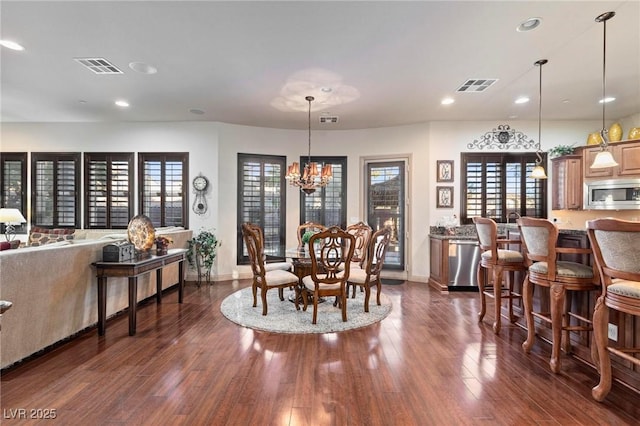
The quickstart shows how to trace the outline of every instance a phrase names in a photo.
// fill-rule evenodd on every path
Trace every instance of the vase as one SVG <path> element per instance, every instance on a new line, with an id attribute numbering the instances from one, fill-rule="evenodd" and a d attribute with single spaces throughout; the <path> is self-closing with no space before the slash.
<path id="1" fill-rule="evenodd" d="M 622 140 L 622 129 L 620 124 L 619 123 L 615 123 L 610 126 L 609 131 L 609 141 L 612 142 L 618 142 Z"/>
<path id="2" fill-rule="evenodd" d="M 640 139 L 640 127 L 634 127 L 632 128 L 631 128 L 628 135 L 628 139 L 631 140 Z"/>
<path id="3" fill-rule="evenodd" d="M 595 133 L 590 133 L 587 139 L 587 145 L 598 145 L 602 142 L 602 138 L 601 137 L 600 132 L 593 132 Z"/>
<path id="4" fill-rule="evenodd" d="M 157 243 L 156 246 L 156 255 L 166 255 L 168 252 L 168 245 L 164 244 L 161 244 Z"/>

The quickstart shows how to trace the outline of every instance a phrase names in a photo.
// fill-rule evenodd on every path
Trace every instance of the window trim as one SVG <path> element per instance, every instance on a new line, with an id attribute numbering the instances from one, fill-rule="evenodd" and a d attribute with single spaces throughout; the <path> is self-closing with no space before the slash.
<path id="1" fill-rule="evenodd" d="M 111 203 L 112 193 L 110 185 L 107 191 L 106 227 L 98 226 L 91 226 L 89 214 L 90 214 L 90 201 L 88 196 L 90 184 L 90 167 L 92 162 L 106 161 L 108 165 L 107 170 L 107 177 L 108 181 L 111 173 L 111 165 L 113 161 L 126 161 L 128 164 L 128 216 L 130 220 L 134 214 L 134 153 L 99 152 L 95 153 L 94 152 L 88 153 L 84 152 L 84 193 L 85 197 L 83 205 L 84 213 L 84 225 L 86 229 L 126 229 L 128 226 L 113 226 L 111 222 Z"/>
<path id="2" fill-rule="evenodd" d="M 5 207 L 18 208 L 23 215 L 27 217 L 27 167 L 28 152 L 0 152 L 0 181 L 3 183 L 0 186 L 0 207 Z M 20 206 L 7 206 L 5 202 L 6 196 L 4 186 L 4 179 L 6 164 L 8 161 L 21 163 L 20 177 L 21 181 L 20 196 Z M 16 226 L 16 233 L 26 233 L 27 223 Z M 5 228 L 5 224 L 0 224 L 0 232 L 4 233 Z"/>
<path id="3" fill-rule="evenodd" d="M 526 175 L 527 171 L 526 164 L 535 163 L 537 156 L 535 152 L 485 152 L 477 153 L 461 152 L 461 169 L 460 173 L 461 177 L 460 204 L 460 224 L 473 224 L 473 218 L 468 216 L 466 199 L 468 194 L 467 179 L 467 166 L 468 162 L 482 162 L 483 166 L 489 160 L 495 161 L 500 160 L 501 164 L 510 163 L 520 163 L 525 174 L 524 178 L 520 182 L 520 192 L 522 199 L 526 199 L 526 183 L 529 178 Z M 547 199 L 548 179 L 540 179 L 540 200 L 540 205 L 537 206 L 542 215 L 533 217 L 547 218 Z M 509 213 L 506 208 L 502 208 L 503 216 L 500 220 L 495 221 L 499 223 L 507 223 Z M 522 216 L 527 215 L 526 208 L 526 203 L 521 203 L 520 209 L 517 213 Z M 547 153 L 541 153 L 542 159 L 542 165 L 547 171 Z M 482 216 L 486 216 L 486 205 L 483 201 L 482 212 Z M 506 186 L 503 181 L 502 189 L 506 191 Z M 486 180 L 483 170 L 483 181 Z M 482 195 L 487 195 L 484 189 Z M 520 160 L 518 161 L 508 161 L 510 160 Z M 507 179 L 505 175 L 502 179 Z"/>
<path id="4" fill-rule="evenodd" d="M 178 161 L 182 162 L 182 203 L 181 212 L 183 219 L 183 223 L 175 226 L 181 226 L 188 230 L 189 224 L 189 183 L 188 179 L 189 173 L 189 152 L 138 152 L 138 181 L 137 185 L 138 205 L 138 214 L 143 214 L 144 210 L 144 163 L 147 161 L 161 161 L 163 170 L 167 161 Z M 158 227 L 166 226 L 165 210 L 166 194 L 164 190 L 166 183 L 163 178 L 161 185 L 162 192 L 161 199 L 161 219 L 160 224 L 153 224 Z"/>
<path id="5" fill-rule="evenodd" d="M 340 223 L 336 224 L 332 224 L 324 223 L 326 218 L 325 209 L 326 204 L 325 199 L 326 188 L 318 188 L 315 193 L 308 195 L 300 190 L 299 209 L 299 223 L 301 224 L 306 222 L 306 208 L 305 203 L 308 196 L 312 196 L 320 190 L 322 202 L 323 219 L 321 224 L 327 226 L 337 225 L 342 229 L 346 229 L 347 223 L 347 188 L 348 166 L 348 157 L 344 156 L 311 156 L 311 162 L 316 162 L 322 164 L 338 164 L 342 166 L 341 196 L 340 199 L 341 206 Z M 309 161 L 309 156 L 301 156 L 299 164 L 304 165 Z"/>
<path id="6" fill-rule="evenodd" d="M 269 256 L 269 260 L 280 261 L 285 260 L 286 242 L 286 203 L 287 183 L 285 177 L 286 169 L 287 165 L 286 156 L 259 154 L 237 153 L 237 193 L 236 197 L 237 201 L 237 265 L 244 265 L 250 263 L 249 257 L 244 255 L 244 242 L 242 236 L 242 224 L 244 220 L 243 212 L 244 203 L 243 188 L 243 164 L 250 161 L 259 162 L 262 166 L 266 162 L 277 163 L 281 165 L 280 180 L 280 202 L 281 208 L 279 216 L 279 245 L 282 249 L 282 256 Z M 260 222 L 256 223 L 264 230 L 264 207 L 263 209 Z M 267 243 L 265 240 L 265 249 Z M 264 185 L 260 186 L 264 189 Z"/>
<path id="7" fill-rule="evenodd" d="M 81 153 L 77 152 L 33 152 L 31 155 L 31 226 L 36 226 L 60 228 L 74 228 L 79 229 L 81 226 L 81 202 L 80 193 Z M 54 201 L 53 224 L 44 224 L 36 222 L 38 198 L 37 191 L 37 162 L 54 161 L 54 170 L 57 170 L 57 163 L 60 161 L 74 161 L 74 223 L 72 226 L 59 224 L 57 217 L 57 195 L 55 189 L 57 186 L 57 180 L 54 174 Z"/>

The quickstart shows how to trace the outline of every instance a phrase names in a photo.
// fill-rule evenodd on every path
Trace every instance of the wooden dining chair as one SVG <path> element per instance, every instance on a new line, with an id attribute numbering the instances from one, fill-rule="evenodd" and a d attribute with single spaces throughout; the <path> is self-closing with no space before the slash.
<path id="1" fill-rule="evenodd" d="M 265 264 L 265 271 L 275 270 L 279 269 L 287 271 L 292 271 L 293 267 L 292 263 L 287 261 L 276 261 L 278 262 L 269 261 L 269 256 L 264 253 L 265 241 L 264 233 L 262 228 L 258 225 L 253 223 L 247 222 L 246 224 L 258 233 L 258 237 L 260 238 L 260 242 L 263 249 L 263 260 Z"/>
<path id="2" fill-rule="evenodd" d="M 347 226 L 346 231 L 355 237 L 355 242 L 354 253 L 351 262 L 351 268 L 363 268 L 365 263 L 370 239 L 373 232 L 372 228 L 367 224 L 361 221 L 357 223 Z"/>
<path id="3" fill-rule="evenodd" d="M 561 346 L 567 354 L 571 351 L 570 331 L 592 331 L 592 321 L 586 317 L 571 311 L 570 298 L 566 297 L 567 291 L 578 291 L 582 292 L 595 291 L 599 289 L 595 267 L 574 262 L 557 260 L 559 254 L 591 254 L 591 249 L 557 247 L 558 229 L 553 223 L 545 219 L 522 217 L 517 220 L 520 231 L 526 262 L 528 268 L 523 285 L 523 298 L 527 329 L 527 338 L 522 346 L 525 352 L 529 352 L 534 342 L 536 333 L 534 317 L 551 324 L 552 338 L 552 351 L 549 368 L 556 374 L 560 371 L 560 354 Z M 550 312 L 533 311 L 533 285 L 550 290 Z M 572 325 L 572 318 L 576 320 Z"/>
<path id="4" fill-rule="evenodd" d="M 313 248 L 316 241 L 320 241 L 317 248 L 310 251 L 312 268 L 310 275 L 303 278 L 303 284 L 305 288 L 303 292 L 303 311 L 307 308 L 309 295 L 313 296 L 314 313 L 312 323 L 317 324 L 318 303 L 321 297 L 336 296 L 341 307 L 343 323 L 347 321 L 346 289 L 346 284 L 350 274 L 350 268 L 344 266 L 350 264 L 354 252 L 355 238 L 351 235 L 337 226 L 333 226 L 312 236 L 309 243 Z"/>
<path id="5" fill-rule="evenodd" d="M 494 334 L 499 334 L 501 326 L 502 299 L 506 299 L 508 303 L 508 313 L 510 322 L 515 323 L 517 319 L 513 312 L 513 300 L 522 299 L 522 295 L 514 289 L 514 278 L 515 272 L 526 272 L 526 267 L 524 257 L 520 251 L 508 249 L 508 245 L 515 244 L 520 245 L 520 240 L 497 239 L 497 223 L 490 218 L 474 217 L 473 220 L 476 227 L 481 254 L 477 272 L 477 277 L 481 306 L 477 321 L 482 322 L 486 312 L 486 297 L 495 298 L 495 310 L 493 328 Z M 503 277 L 506 273 L 507 277 L 506 287 L 503 287 Z M 487 282 L 487 276 L 491 276 L 491 286 Z"/>
<path id="6" fill-rule="evenodd" d="M 380 273 L 381 273 L 387 248 L 390 240 L 391 232 L 390 228 L 385 227 L 373 233 L 367 246 L 367 253 L 364 268 L 357 268 L 351 267 L 346 290 L 348 298 L 349 288 L 353 285 L 353 293 L 352 297 L 355 298 L 355 291 L 356 287 L 363 288 L 365 293 L 364 308 L 364 312 L 369 312 L 369 304 L 371 287 L 375 285 L 377 291 L 377 295 L 376 299 L 377 305 L 381 305 L 381 281 Z"/>
<path id="7" fill-rule="evenodd" d="M 263 240 L 260 229 L 256 229 L 252 224 L 244 223 L 242 226 L 242 232 L 244 241 L 247 248 L 253 274 L 252 288 L 253 298 L 253 307 L 257 307 L 257 292 L 260 288 L 262 304 L 262 315 L 267 315 L 267 291 L 274 288 L 278 289 L 280 300 L 284 301 L 283 289 L 298 285 L 298 277 L 293 273 L 280 269 L 266 271 L 264 260 Z"/>
<path id="8" fill-rule="evenodd" d="M 311 232 L 315 233 L 323 231 L 328 228 L 324 225 L 313 222 L 306 222 L 298 226 L 297 230 L 298 246 L 300 247 L 304 246 L 303 237 L 306 232 Z"/>
<path id="9" fill-rule="evenodd" d="M 598 269 L 601 283 L 602 293 L 596 302 L 593 317 L 593 324 L 595 345 L 592 345 L 592 357 L 600 374 L 600 381 L 592 390 L 592 397 L 598 401 L 603 401 L 611 389 L 612 381 L 612 373 L 610 353 L 614 354 L 619 361 L 632 363 L 640 367 L 640 358 L 633 355 L 640 353 L 640 342 L 620 332 L 617 345 L 611 345 L 608 337 L 609 309 L 629 315 L 618 315 L 617 317 L 621 323 L 631 324 L 640 320 L 640 222 L 608 218 L 587 221 L 587 231 Z"/>

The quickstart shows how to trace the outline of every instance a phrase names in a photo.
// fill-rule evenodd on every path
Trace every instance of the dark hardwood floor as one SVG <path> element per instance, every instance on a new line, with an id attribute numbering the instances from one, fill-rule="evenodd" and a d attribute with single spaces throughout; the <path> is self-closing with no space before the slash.
<path id="1" fill-rule="evenodd" d="M 637 424 L 640 413 L 640 396 L 617 383 L 603 404 L 591 399 L 591 389 L 598 377 L 594 368 L 563 354 L 562 372 L 555 376 L 548 367 L 550 345 L 538 340 L 529 356 L 522 352 L 525 331 L 504 321 L 500 337 L 492 333 L 490 312 L 481 325 L 475 321 L 479 305 L 477 293 L 454 293 L 443 295 L 430 291 L 426 284 L 409 282 L 382 288 L 394 303 L 390 316 L 376 325 L 336 334 L 314 335 L 286 335 L 258 332 L 237 326 L 222 316 L 219 310 L 222 299 L 250 281 L 218 282 L 208 287 L 186 286 L 184 304 L 178 305 L 175 290 L 164 297 L 161 306 L 149 301 L 138 309 L 137 336 L 129 337 L 127 314 L 108 320 L 106 336 L 100 338 L 94 329 L 44 355 L 3 372 L 1 379 L 2 425 L 27 424 L 34 420 L 16 419 L 17 409 L 26 409 L 26 417 L 54 408 L 56 418 L 48 423 L 78 425 L 177 424 L 192 425 L 520 425 L 528 424 L 607 425 Z"/>

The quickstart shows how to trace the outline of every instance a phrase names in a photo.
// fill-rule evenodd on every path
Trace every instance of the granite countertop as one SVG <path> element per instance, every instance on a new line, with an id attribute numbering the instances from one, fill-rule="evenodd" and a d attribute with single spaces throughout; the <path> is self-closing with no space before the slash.
<path id="1" fill-rule="evenodd" d="M 430 228 L 429 237 L 436 239 L 447 240 L 476 240 L 477 236 L 476 232 L 475 225 L 461 225 L 459 226 L 446 228 L 441 226 L 431 226 Z M 506 235 L 509 230 L 518 230 L 517 224 L 513 223 L 500 223 L 498 226 L 498 231 L 499 235 Z M 559 233 L 566 235 L 578 235 L 582 236 L 586 235 L 586 230 L 578 229 L 571 229 L 559 228 Z"/>

